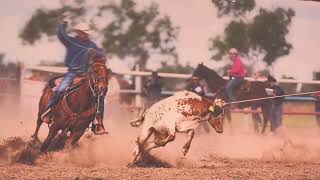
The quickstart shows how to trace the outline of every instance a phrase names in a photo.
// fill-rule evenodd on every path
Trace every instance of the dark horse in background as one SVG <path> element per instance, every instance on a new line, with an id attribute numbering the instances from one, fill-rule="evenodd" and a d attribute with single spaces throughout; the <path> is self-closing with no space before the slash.
<path id="1" fill-rule="evenodd" d="M 215 96 L 218 97 L 227 102 L 229 102 L 227 93 L 226 92 L 225 87 L 228 81 L 228 80 L 224 79 L 220 76 L 213 70 L 200 63 L 194 71 L 193 75 L 205 80 L 208 85 L 208 87 L 212 93 L 215 93 Z M 241 84 L 237 89 L 235 93 L 238 101 L 259 98 L 266 97 L 267 95 L 265 89 L 267 86 L 266 82 L 256 81 L 252 81 L 244 80 Z M 261 108 L 263 119 L 263 127 L 261 132 L 264 133 L 268 122 L 268 105 L 269 101 L 263 100 L 259 101 L 256 101 L 237 104 L 239 108 L 250 107 L 254 109 Z M 231 117 L 230 106 L 225 106 L 225 115 L 228 120 L 231 126 Z M 254 113 L 252 115 L 254 122 L 254 128 L 257 133 L 259 131 L 258 124 L 255 120 Z"/>
<path id="2" fill-rule="evenodd" d="M 107 75 L 107 71 L 104 59 L 94 59 L 93 63 L 90 65 L 88 74 L 83 77 L 77 77 L 69 88 L 65 92 L 62 98 L 54 108 L 53 110 L 55 115 L 53 119 L 53 123 L 49 126 L 49 132 L 47 137 L 41 147 L 41 152 L 47 152 L 50 148 L 51 142 L 61 129 L 62 133 L 67 137 L 64 147 L 69 147 L 77 143 L 77 142 L 92 122 L 94 121 L 98 106 L 98 100 L 100 95 L 105 95 L 108 86 Z M 57 85 L 51 80 L 46 86 L 40 99 L 38 116 L 36 129 L 32 137 L 34 139 L 38 139 L 38 132 L 42 124 L 41 115 L 44 112 L 49 100 L 54 94 L 52 88 Z M 69 136 L 67 136 L 67 132 L 71 132 Z"/>

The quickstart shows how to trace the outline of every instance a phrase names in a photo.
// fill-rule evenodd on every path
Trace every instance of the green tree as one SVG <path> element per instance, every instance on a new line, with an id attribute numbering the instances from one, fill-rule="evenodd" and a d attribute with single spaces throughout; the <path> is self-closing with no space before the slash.
<path id="1" fill-rule="evenodd" d="M 167 16 L 163 16 L 160 14 L 158 5 L 154 3 L 142 9 L 137 7 L 137 5 L 134 0 L 121 0 L 120 3 L 114 3 L 101 0 L 98 6 L 92 9 L 86 4 L 86 0 L 74 0 L 60 6 L 62 7 L 55 9 L 37 9 L 24 27 L 19 37 L 24 41 L 24 43 L 32 45 L 44 35 L 51 37 L 55 34 L 55 28 L 58 22 L 58 17 L 64 12 L 70 12 L 74 15 L 72 16 L 73 22 L 85 17 L 89 18 L 92 23 L 97 25 L 95 27 L 102 37 L 102 46 L 110 57 L 115 56 L 121 59 L 130 58 L 134 58 L 138 64 L 140 64 L 142 69 L 145 69 L 147 62 L 151 55 L 158 55 L 172 58 L 175 62 L 178 58 L 175 46 L 175 41 L 178 34 L 179 28 L 173 25 L 170 18 Z M 109 22 L 101 27 L 104 22 Z M 91 17 L 87 14 L 94 15 Z"/>
<path id="2" fill-rule="evenodd" d="M 219 61 L 224 59 L 229 49 L 233 47 L 237 48 L 241 54 L 245 56 L 251 63 L 255 63 L 261 60 L 269 66 L 271 66 L 278 58 L 289 54 L 292 46 L 287 40 L 287 35 L 289 32 L 289 28 L 295 13 L 291 8 L 287 9 L 279 7 L 271 10 L 267 10 L 261 7 L 258 12 L 253 17 L 248 13 L 256 7 L 255 1 L 253 0 L 246 1 L 242 0 L 212 0 L 213 4 L 215 4 L 218 10 L 217 17 L 230 16 L 237 17 L 226 26 L 223 34 L 210 39 L 209 42 L 209 49 L 212 53 L 212 59 Z"/>
<path id="3" fill-rule="evenodd" d="M 267 63 L 269 66 L 279 58 L 279 57 L 284 56 L 289 54 L 291 49 L 292 49 L 292 45 L 287 41 L 286 36 L 289 32 L 289 27 L 292 21 L 292 17 L 296 14 L 292 9 L 275 8 L 277 9 L 269 11 L 264 9 L 260 9 L 259 13 L 253 20 L 252 24 L 249 25 L 249 36 L 251 44 L 251 48 L 255 50 L 263 51 L 264 53 L 263 61 Z"/>
<path id="4" fill-rule="evenodd" d="M 252 11 L 256 5 L 255 0 L 212 0 L 212 2 L 216 7 L 218 11 L 218 17 L 220 17 L 228 15 L 233 15 L 234 17 L 243 16 L 248 12 Z"/>
<path id="5" fill-rule="evenodd" d="M 35 10 L 35 11 L 29 20 L 27 21 L 19 35 L 19 38 L 22 39 L 24 44 L 27 45 L 33 45 L 45 35 L 49 36 L 50 37 L 55 35 L 56 33 L 56 29 L 58 22 L 59 19 L 64 12 L 70 12 L 72 15 L 72 19 L 76 19 L 76 17 L 81 17 L 85 15 L 87 10 L 83 8 L 83 2 L 78 1 L 74 1 L 77 3 L 65 4 L 61 4 L 62 7 L 55 9 L 39 9 Z"/>

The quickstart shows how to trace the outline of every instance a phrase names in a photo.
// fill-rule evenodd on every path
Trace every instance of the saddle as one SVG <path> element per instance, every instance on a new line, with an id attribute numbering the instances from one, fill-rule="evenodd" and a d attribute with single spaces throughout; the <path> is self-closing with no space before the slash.
<path id="1" fill-rule="evenodd" d="M 71 93 L 75 92 L 82 83 L 81 82 L 86 79 L 86 76 L 82 76 L 82 75 L 74 78 L 73 82 L 67 87 L 64 93 L 64 94 L 59 101 L 62 101 L 62 107 L 65 112 L 71 119 L 75 120 L 79 119 L 83 119 L 87 118 L 96 113 L 97 109 L 97 105 L 95 105 L 88 109 L 84 111 L 79 113 L 73 112 L 69 105 L 67 101 L 67 96 Z M 57 88 L 60 85 L 62 80 L 64 76 L 60 76 L 53 78 L 48 81 L 48 85 L 50 89 L 54 92 L 56 87 Z"/>
<path id="2" fill-rule="evenodd" d="M 49 87 L 53 90 L 51 91 L 55 91 L 55 88 L 59 87 L 64 76 L 62 74 L 61 76 L 55 77 L 49 80 L 48 83 Z M 66 92 L 67 91 L 74 88 L 71 87 L 78 87 L 78 84 L 86 78 L 86 76 L 82 75 L 78 75 L 78 76 L 74 78 L 73 82 L 66 88 Z"/>

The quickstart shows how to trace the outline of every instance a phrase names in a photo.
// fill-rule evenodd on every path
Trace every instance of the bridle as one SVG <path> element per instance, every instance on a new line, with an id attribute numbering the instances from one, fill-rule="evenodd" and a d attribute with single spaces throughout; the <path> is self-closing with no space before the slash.
<path id="1" fill-rule="evenodd" d="M 105 74 L 106 75 L 95 76 L 95 73 L 94 73 L 92 68 L 95 66 L 103 66 L 103 67 L 105 66 L 104 63 L 99 62 L 95 62 L 91 64 L 89 68 L 89 86 L 93 95 L 95 96 L 99 96 L 99 91 L 97 86 L 100 80 L 103 79 L 107 80 L 107 75 Z"/>

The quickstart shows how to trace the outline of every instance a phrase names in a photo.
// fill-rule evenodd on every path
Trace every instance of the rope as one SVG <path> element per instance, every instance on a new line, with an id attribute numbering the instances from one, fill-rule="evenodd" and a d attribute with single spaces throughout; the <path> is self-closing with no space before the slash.
<path id="1" fill-rule="evenodd" d="M 307 95 L 312 94 L 319 93 L 320 91 L 313 91 L 313 92 L 297 93 L 284 95 L 276 96 L 269 97 L 259 98 L 245 100 L 239 101 L 237 101 L 225 103 L 225 105 L 232 104 L 236 104 L 248 102 L 263 100 L 278 98 L 285 97 L 295 96 L 302 95 Z"/>
<path id="2" fill-rule="evenodd" d="M 75 46 L 82 48 L 87 51 L 91 50 L 91 49 L 96 51 L 94 52 L 100 55 L 103 56 L 103 53 L 98 52 L 98 51 L 93 48 L 88 48 L 84 46 L 82 46 L 82 45 L 72 41 L 68 38 L 70 37 L 66 35 L 65 28 L 64 30 L 64 32 L 62 34 L 63 38 L 71 44 L 73 44 Z M 58 27 L 60 28 L 64 28 L 64 27 Z M 63 26 L 61 23 L 60 26 Z"/>

